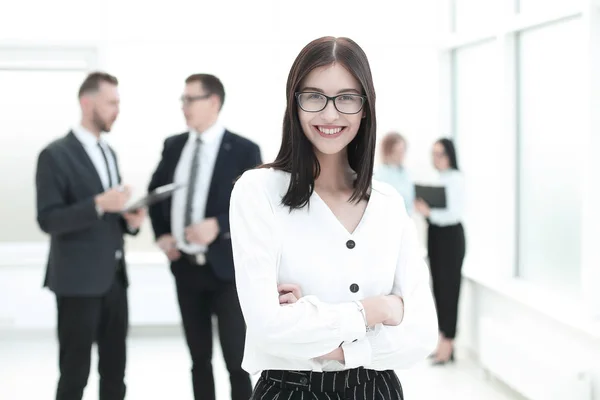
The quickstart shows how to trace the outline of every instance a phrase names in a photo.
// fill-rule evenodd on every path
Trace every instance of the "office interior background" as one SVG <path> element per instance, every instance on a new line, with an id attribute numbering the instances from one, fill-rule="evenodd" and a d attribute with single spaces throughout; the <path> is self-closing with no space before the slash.
<path id="1" fill-rule="evenodd" d="M 135 198 L 143 194 L 160 154 L 165 137 L 186 130 L 178 100 L 187 76 L 198 71 L 216 74 L 224 83 L 227 95 L 221 119 L 229 129 L 259 142 L 265 160 L 273 159 L 279 147 L 285 100 L 285 83 L 293 58 L 308 41 L 324 35 L 348 36 L 363 46 L 371 63 L 377 89 L 378 137 L 392 130 L 402 132 L 409 143 L 407 165 L 417 180 L 430 181 L 435 175 L 430 159 L 432 143 L 442 135 L 454 138 L 467 184 L 467 254 L 463 274 L 458 336 L 459 351 L 475 364 L 473 371 L 488 384 L 510 389 L 514 398 L 587 400 L 600 398 L 600 156 L 600 0 L 438 0 L 367 2 L 351 0 L 288 2 L 271 0 L 206 2 L 174 0 L 164 4 L 87 0 L 25 0 L 0 7 L 0 173 L 0 340 L 0 349 L 11 357 L 0 356 L 0 392 L 15 365 L 24 363 L 10 343 L 29 337 L 54 343 L 56 316 L 54 295 L 42 288 L 48 239 L 36 225 L 34 174 L 38 151 L 78 122 L 77 89 L 88 72 L 101 69 L 119 77 L 122 111 L 108 139 L 117 151 L 124 180 L 133 186 Z M 167 261 L 154 245 L 149 220 L 138 238 L 127 238 L 132 336 L 178 327 L 181 319 Z M 56 353 L 48 352 L 48 365 L 55 365 Z"/>

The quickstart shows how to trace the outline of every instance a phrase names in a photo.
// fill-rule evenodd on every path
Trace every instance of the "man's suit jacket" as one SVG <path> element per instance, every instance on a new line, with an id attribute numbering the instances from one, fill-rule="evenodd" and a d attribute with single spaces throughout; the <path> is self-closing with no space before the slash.
<path id="1" fill-rule="evenodd" d="M 92 162 L 80 141 L 71 131 L 66 136 L 51 143 L 39 153 L 36 176 L 37 204 L 37 220 L 41 229 L 50 235 L 50 248 L 44 285 L 60 296 L 100 296 L 107 292 L 113 283 L 118 263 L 115 257 L 116 252 L 120 251 L 123 257 L 123 268 L 125 268 L 124 255 L 124 233 L 136 234 L 138 232 L 129 232 L 124 218 L 119 214 L 105 213 L 100 217 L 97 212 L 94 197 L 104 191 L 101 180 Z M 117 166 L 118 182 L 122 181 Z M 116 163 L 116 155 L 111 148 L 112 153 Z"/>
<path id="2" fill-rule="evenodd" d="M 247 139 L 225 130 L 217 156 L 207 199 L 205 218 L 216 217 L 220 227 L 220 233 L 213 243 L 209 245 L 206 255 L 209 264 L 218 278 L 225 281 L 234 281 L 234 271 L 232 251 L 229 229 L 229 205 L 234 182 L 244 171 L 251 169 L 262 163 L 260 151 L 258 145 Z M 185 145 L 189 137 L 189 132 L 168 137 L 164 143 L 161 160 L 151 179 L 148 190 L 151 191 L 160 186 L 173 183 L 176 168 Z M 149 212 L 156 239 L 165 234 L 171 234 L 171 199 L 149 206 Z"/>

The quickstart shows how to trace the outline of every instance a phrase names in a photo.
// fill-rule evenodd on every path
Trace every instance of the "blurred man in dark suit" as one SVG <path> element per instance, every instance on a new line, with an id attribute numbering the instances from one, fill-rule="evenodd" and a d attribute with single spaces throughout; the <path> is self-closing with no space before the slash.
<path id="1" fill-rule="evenodd" d="M 118 80 L 109 74 L 97 72 L 89 75 L 81 85 L 79 99 L 82 115 L 81 122 L 65 136 L 48 145 L 39 155 L 36 176 L 37 202 L 37 218 L 40 228 L 50 235 L 50 246 L 45 285 L 55 293 L 57 301 L 60 376 L 56 396 L 57 400 L 81 400 L 89 377 L 92 345 L 95 341 L 99 348 L 100 400 L 122 400 L 125 396 L 126 337 L 128 328 L 127 278 L 124 249 L 124 233 L 136 234 L 145 216 L 144 209 L 134 213 L 121 213 L 130 196 L 129 187 L 122 185 L 116 155 L 103 138 L 103 133 L 109 133 L 119 113 Z"/>
<path id="2" fill-rule="evenodd" d="M 216 76 L 205 74 L 196 74 L 187 78 L 181 106 L 190 131 L 166 138 L 161 160 L 151 179 L 149 190 L 174 182 L 188 185 L 183 189 L 176 191 L 171 199 L 150 207 L 149 212 L 158 245 L 171 261 L 171 269 L 174 274 L 183 325 L 192 360 L 192 380 L 196 400 L 215 400 L 215 392 L 211 361 L 213 335 L 211 319 L 213 314 L 217 315 L 220 340 L 231 383 L 231 396 L 233 400 L 248 400 L 252 390 L 250 376 L 241 368 L 246 330 L 235 287 L 232 251 L 229 229 L 229 203 L 234 180 L 246 170 L 261 164 L 260 150 L 256 144 L 225 129 L 217 120 L 225 98 L 224 86 Z"/>

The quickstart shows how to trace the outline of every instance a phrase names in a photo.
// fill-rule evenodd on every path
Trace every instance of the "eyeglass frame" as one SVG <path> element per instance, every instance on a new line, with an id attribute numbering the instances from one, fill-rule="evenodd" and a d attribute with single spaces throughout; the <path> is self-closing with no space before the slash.
<path id="1" fill-rule="evenodd" d="M 184 106 L 189 105 L 196 101 L 203 100 L 210 98 L 213 94 L 203 94 L 205 95 L 189 96 L 182 96 L 181 95 L 180 100 Z"/>
<path id="2" fill-rule="evenodd" d="M 323 111 L 328 105 L 329 101 L 333 102 L 334 107 L 339 113 L 349 115 L 354 115 L 360 113 L 363 109 L 368 99 L 367 96 L 359 94 L 353 93 L 342 93 L 335 96 L 328 96 L 324 94 L 319 92 L 310 91 L 308 92 L 295 92 L 295 97 L 299 107 L 306 112 L 315 113 Z M 304 109 L 301 105 L 299 100 L 299 96 L 303 94 L 317 94 L 322 96 L 326 98 L 326 102 L 322 109 L 315 111 L 309 111 Z M 362 103 L 358 111 L 353 113 L 344 112 L 338 109 L 336 103 L 336 99 L 342 96 L 356 96 L 362 99 Z"/>

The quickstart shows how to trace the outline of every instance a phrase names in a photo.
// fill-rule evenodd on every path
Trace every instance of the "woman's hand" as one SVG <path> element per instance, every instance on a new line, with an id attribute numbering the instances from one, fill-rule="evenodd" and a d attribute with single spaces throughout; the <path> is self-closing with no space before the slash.
<path id="1" fill-rule="evenodd" d="M 402 321 L 404 316 L 404 303 L 402 297 L 395 295 L 384 296 L 387 302 L 389 310 L 389 315 L 390 317 L 382 322 L 385 325 L 395 326 L 399 325 Z"/>
<path id="2" fill-rule="evenodd" d="M 337 348 L 331 352 L 325 355 L 318 357 L 317 360 L 324 361 L 334 360 L 336 361 L 345 362 L 344 352 L 343 351 L 342 347 Z"/>
<path id="3" fill-rule="evenodd" d="M 431 211 L 429 205 L 422 199 L 419 198 L 415 200 L 414 205 L 416 211 L 426 217 L 429 217 Z"/>
<path id="4" fill-rule="evenodd" d="M 294 284 L 278 284 L 279 299 L 280 305 L 287 304 L 292 304 L 296 302 L 301 298 L 302 298 L 302 294 L 301 290 L 299 286 Z"/>
<path id="5" fill-rule="evenodd" d="M 378 324 L 389 325 L 395 326 L 400 324 L 402 321 L 404 313 L 404 307 L 403 300 L 401 297 L 394 295 L 382 295 L 380 296 L 375 296 L 363 299 L 361 302 L 364 308 L 367 320 L 367 324 L 369 327 L 373 327 Z"/>

